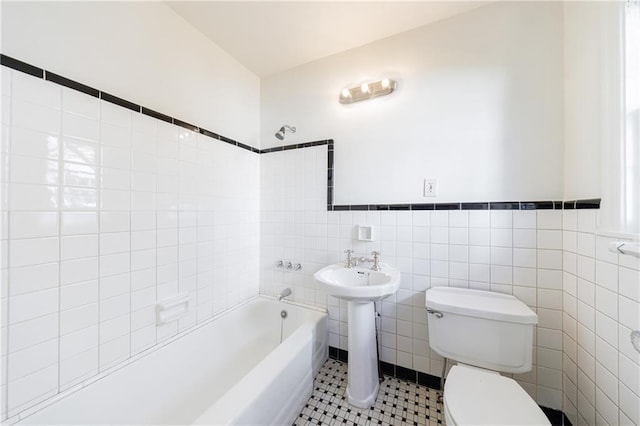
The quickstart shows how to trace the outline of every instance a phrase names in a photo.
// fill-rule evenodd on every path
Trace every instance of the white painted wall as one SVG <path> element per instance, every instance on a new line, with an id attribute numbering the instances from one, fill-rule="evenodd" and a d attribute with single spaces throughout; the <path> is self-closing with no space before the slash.
<path id="1" fill-rule="evenodd" d="M 2 52 L 8 55 L 134 102 L 254 146 L 258 145 L 259 107 L 259 79 L 185 21 L 167 6 L 159 2 L 2 2 Z"/>
<path id="2" fill-rule="evenodd" d="M 563 34 L 562 5 L 558 3 L 503 3 L 483 7 L 456 17 L 395 36 L 343 53 L 331 56 L 262 80 L 261 95 L 261 139 L 263 147 L 281 145 L 272 134 L 284 123 L 297 126 L 298 133 L 287 136 L 286 143 L 331 138 L 335 139 L 335 202 L 340 204 L 528 199 L 561 199 L 563 195 Z M 376 80 L 384 77 L 398 79 L 399 90 L 391 96 L 347 106 L 338 103 L 338 94 L 343 87 Z M 439 178 L 438 198 L 422 198 L 423 178 Z"/>
<path id="3" fill-rule="evenodd" d="M 610 163 L 618 161 L 619 157 L 610 155 L 616 148 L 621 129 L 621 65 L 620 13 L 623 6 L 616 2 L 569 2 L 564 4 L 565 100 L 565 199 L 603 198 L 605 208 L 609 196 L 618 197 L 618 174 L 613 172 L 620 167 L 611 168 Z"/>

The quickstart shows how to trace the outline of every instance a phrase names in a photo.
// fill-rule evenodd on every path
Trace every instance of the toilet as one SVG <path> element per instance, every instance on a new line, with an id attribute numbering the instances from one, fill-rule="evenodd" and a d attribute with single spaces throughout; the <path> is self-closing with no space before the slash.
<path id="1" fill-rule="evenodd" d="M 521 301 L 510 295 L 485 291 L 459 288 L 435 287 L 426 291 L 426 304 L 428 316 L 429 343 L 431 348 L 440 355 L 457 363 L 448 373 L 444 388 L 444 415 L 447 426 L 484 425 L 550 425 L 549 421 L 537 404 L 516 381 L 498 373 L 522 373 L 532 370 L 533 333 L 537 320 L 537 315 Z"/>

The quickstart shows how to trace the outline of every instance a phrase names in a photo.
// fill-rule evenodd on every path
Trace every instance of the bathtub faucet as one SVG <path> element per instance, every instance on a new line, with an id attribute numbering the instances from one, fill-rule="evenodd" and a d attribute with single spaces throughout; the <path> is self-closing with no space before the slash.
<path id="1" fill-rule="evenodd" d="M 280 301 L 286 297 L 290 296 L 292 292 L 290 288 L 285 288 L 280 294 L 278 300 Z"/>

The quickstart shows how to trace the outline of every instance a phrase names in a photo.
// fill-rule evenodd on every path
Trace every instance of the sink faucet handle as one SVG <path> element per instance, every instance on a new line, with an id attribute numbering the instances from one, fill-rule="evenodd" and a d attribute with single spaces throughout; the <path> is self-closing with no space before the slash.
<path id="1" fill-rule="evenodd" d="M 380 271 L 381 269 L 380 262 L 380 252 L 376 251 L 372 251 L 373 259 L 373 265 L 371 269 L 374 271 Z"/>
<path id="2" fill-rule="evenodd" d="M 345 265 L 346 268 L 351 268 L 356 265 L 354 265 L 354 261 L 352 258 L 352 254 L 354 251 L 350 249 L 345 250 L 345 252 L 347 255 L 347 257 Z"/>

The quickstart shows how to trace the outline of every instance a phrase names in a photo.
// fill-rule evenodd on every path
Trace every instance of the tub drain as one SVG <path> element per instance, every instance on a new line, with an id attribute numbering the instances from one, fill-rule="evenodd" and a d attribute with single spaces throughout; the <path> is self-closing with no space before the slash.
<path id="1" fill-rule="evenodd" d="M 282 319 L 287 318 L 288 314 L 286 310 L 282 310 L 280 314 Z"/>

